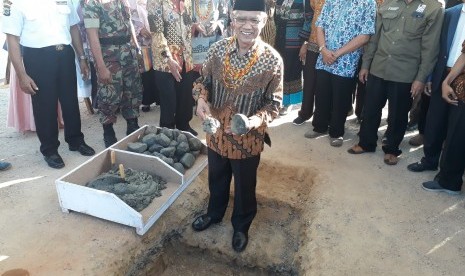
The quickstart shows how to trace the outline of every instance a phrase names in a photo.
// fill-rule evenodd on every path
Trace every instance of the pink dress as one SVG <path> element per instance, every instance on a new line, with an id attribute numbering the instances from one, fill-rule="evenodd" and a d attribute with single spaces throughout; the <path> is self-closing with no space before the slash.
<path id="1" fill-rule="evenodd" d="M 10 73 L 10 95 L 8 104 L 7 125 L 9 127 L 15 128 L 17 132 L 36 131 L 36 128 L 33 113 L 32 104 L 32 100 L 30 95 L 25 93 L 21 90 L 17 76 L 13 66 L 11 66 Z M 58 122 L 61 129 L 63 126 L 63 122 L 61 108 L 62 107 L 58 106 Z"/>

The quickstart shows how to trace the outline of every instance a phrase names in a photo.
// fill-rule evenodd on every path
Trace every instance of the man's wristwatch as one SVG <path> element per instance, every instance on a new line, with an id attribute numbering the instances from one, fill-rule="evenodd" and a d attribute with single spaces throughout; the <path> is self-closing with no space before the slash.
<path id="1" fill-rule="evenodd" d="M 318 52 L 321 52 L 325 47 L 325 45 L 323 45 L 318 48 Z"/>

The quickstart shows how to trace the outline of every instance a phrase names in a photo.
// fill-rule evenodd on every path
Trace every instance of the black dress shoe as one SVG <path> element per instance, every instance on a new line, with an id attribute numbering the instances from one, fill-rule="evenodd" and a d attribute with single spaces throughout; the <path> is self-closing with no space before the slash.
<path id="1" fill-rule="evenodd" d="M 233 249 L 237 252 L 243 252 L 246 247 L 248 243 L 248 235 L 242 232 L 234 232 L 232 240 L 232 245 Z"/>
<path id="2" fill-rule="evenodd" d="M 202 231 L 208 228 L 214 223 L 218 223 L 221 221 L 213 220 L 209 215 L 208 217 L 207 213 L 196 218 L 192 224 L 192 228 L 196 231 Z"/>
<path id="3" fill-rule="evenodd" d="M 76 146 L 71 146 L 70 144 L 69 149 L 71 151 L 78 151 L 81 155 L 86 156 L 91 156 L 95 154 L 95 150 L 83 142 L 83 143 L 80 144 Z"/>
<path id="4" fill-rule="evenodd" d="M 46 156 L 44 154 L 44 159 L 47 163 L 49 167 L 56 169 L 60 169 L 64 167 L 65 165 L 64 161 L 58 153 L 57 153 L 55 154 L 54 154 Z"/>
<path id="5" fill-rule="evenodd" d="M 426 170 L 432 171 L 437 170 L 437 166 L 433 166 L 427 165 L 420 161 L 421 162 L 416 162 L 408 165 L 407 168 L 410 171 L 415 172 L 419 172 L 428 171 Z"/>

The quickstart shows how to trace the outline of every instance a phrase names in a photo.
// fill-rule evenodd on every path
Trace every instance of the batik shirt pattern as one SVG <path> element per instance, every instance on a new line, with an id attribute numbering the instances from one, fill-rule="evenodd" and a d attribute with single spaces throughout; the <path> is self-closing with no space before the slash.
<path id="1" fill-rule="evenodd" d="M 247 53 L 243 56 L 238 55 L 238 46 L 228 47 L 232 38 L 227 38 L 216 43 L 211 46 L 201 72 L 202 76 L 195 82 L 193 92 L 195 99 L 202 98 L 210 103 L 210 107 L 213 117 L 219 120 L 221 126 L 214 135 L 207 134 L 207 143 L 208 147 L 224 157 L 232 159 L 243 159 L 259 155 L 264 150 L 264 143 L 267 138 L 267 124 L 278 116 L 283 94 L 283 62 L 276 50 L 261 40 Z M 256 48 L 259 56 L 258 60 L 244 77 L 243 83 L 235 89 L 227 88 L 223 80 L 223 66 L 226 55 L 230 55 L 230 63 L 237 68 L 243 68 L 251 58 Z M 251 130 L 246 134 L 241 136 L 226 133 L 224 129 L 230 126 L 231 118 L 235 113 L 240 113 L 249 117 L 255 115 L 261 118 L 262 122 L 260 126 Z"/>
<path id="2" fill-rule="evenodd" d="M 154 69 L 163 72 L 170 72 L 169 66 L 165 57 L 170 56 L 177 61 L 181 68 L 185 66 L 187 73 L 193 69 L 192 54 L 192 5 L 190 0 L 148 0 L 147 5 L 148 17 L 148 21 L 152 35 L 152 45 Z"/>
<path id="3" fill-rule="evenodd" d="M 353 0 L 349 1 L 343 0 L 326 0 L 321 13 L 315 25 L 324 29 L 325 37 L 325 45 L 328 50 L 332 51 L 336 51 L 357 36 L 362 35 L 371 35 L 375 33 L 376 8 L 376 4 L 375 0 Z M 362 49 L 360 48 L 352 52 L 339 57 L 333 64 L 327 65 L 323 63 L 322 54 L 319 55 L 316 65 L 316 69 L 321 69 L 327 71 L 332 74 L 344 77 L 354 77 L 357 67 L 358 62 L 362 54 Z"/>

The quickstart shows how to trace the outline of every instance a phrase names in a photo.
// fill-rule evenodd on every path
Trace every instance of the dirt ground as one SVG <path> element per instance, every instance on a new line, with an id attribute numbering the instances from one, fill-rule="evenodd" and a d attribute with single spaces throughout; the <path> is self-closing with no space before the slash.
<path id="1" fill-rule="evenodd" d="M 344 145 L 340 148 L 331 147 L 326 136 L 310 141 L 302 136 L 312 125 L 308 122 L 302 126 L 294 126 L 291 122 L 297 111 L 275 121 L 270 129 L 273 145 L 263 153 L 259 173 L 258 193 L 259 211 L 250 231 L 250 243 L 242 254 L 234 253 L 231 247 L 232 228 L 229 220 L 231 209 L 222 222 L 201 233 L 194 233 L 189 226 L 193 218 L 205 210 L 208 197 L 206 170 L 191 184 L 149 231 L 145 236 L 138 236 L 132 228 L 78 213 L 61 213 L 54 181 L 88 159 L 68 150 L 61 130 L 59 151 L 66 163 L 65 169 L 55 170 L 47 167 L 38 149 L 39 143 L 34 133 L 21 134 L 5 127 L 8 89 L 1 89 L 0 94 L 0 160 L 5 159 L 13 164 L 13 169 L 0 173 L 0 275 L 22 275 L 19 271 L 27 271 L 33 275 L 298 275 L 463 275 L 465 258 L 465 222 L 464 197 L 424 192 L 420 186 L 421 182 L 433 178 L 435 172 L 416 174 L 407 171 L 406 165 L 419 159 L 422 154 L 422 148 L 412 148 L 404 141 L 402 145 L 403 155 L 397 166 L 388 166 L 383 163 L 381 151 L 357 156 L 350 155 L 345 151 L 355 142 L 358 126 L 352 116 L 348 119 Z M 96 115 L 89 115 L 81 102 L 82 129 L 88 143 L 98 151 L 103 150 L 102 132 Z M 140 124 L 158 124 L 158 108 L 141 115 Z M 123 138 L 126 123 L 120 118 L 116 128 L 118 138 Z M 193 127 L 201 130 L 199 121 L 195 117 Z"/>

